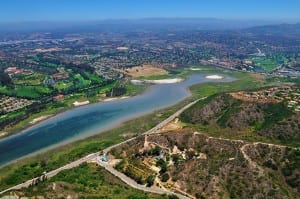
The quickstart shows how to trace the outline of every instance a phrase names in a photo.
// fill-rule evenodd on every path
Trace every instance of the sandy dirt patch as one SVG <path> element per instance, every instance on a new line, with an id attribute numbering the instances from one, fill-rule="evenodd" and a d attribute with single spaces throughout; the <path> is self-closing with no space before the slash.
<path id="1" fill-rule="evenodd" d="M 180 123 L 177 117 L 175 120 L 169 123 L 163 127 L 160 131 L 160 133 L 173 131 L 175 130 L 179 130 L 183 128 L 182 123 L 181 125 L 181 121 Z"/>
<path id="2" fill-rule="evenodd" d="M 87 99 L 87 101 L 80 102 L 76 101 L 72 104 L 75 106 L 80 106 L 89 104 L 90 103 Z"/>
<path id="3" fill-rule="evenodd" d="M 203 69 L 199 68 L 190 68 L 190 70 L 195 71 L 201 71 Z"/>
<path id="4" fill-rule="evenodd" d="M 172 78 L 174 79 L 169 79 L 153 80 L 131 80 L 131 84 L 132 83 L 137 85 L 145 83 L 156 84 L 170 84 L 182 82 L 185 79 L 177 78 Z"/>
<path id="5" fill-rule="evenodd" d="M 9 133 L 7 132 L 0 132 L 0 137 L 3 137 L 7 135 Z"/>
<path id="6" fill-rule="evenodd" d="M 44 52 L 42 53 L 49 52 L 55 52 L 60 51 L 69 50 L 69 48 L 64 49 L 56 47 L 55 48 L 41 49 L 40 48 L 33 50 L 36 52 Z"/>
<path id="7" fill-rule="evenodd" d="M 53 115 L 43 115 L 45 116 L 41 116 L 32 120 L 32 121 L 28 123 L 32 124 L 35 124 L 50 117 Z"/>
<path id="8" fill-rule="evenodd" d="M 120 97 L 108 98 L 103 100 L 104 102 L 113 101 L 124 99 L 126 99 L 130 97 L 128 96 L 122 96 L 124 97 Z"/>
<path id="9" fill-rule="evenodd" d="M 204 78 L 208 79 L 223 79 L 224 77 L 220 75 L 209 75 Z"/>
<path id="10" fill-rule="evenodd" d="M 132 77 L 150 76 L 157 75 L 164 75 L 169 73 L 165 70 L 160 68 L 154 67 L 151 65 L 142 65 L 144 66 L 139 66 L 133 67 L 124 71 L 125 73 L 126 74 Z"/>
<path id="11" fill-rule="evenodd" d="M 255 78 L 258 79 L 264 79 L 265 76 L 262 74 L 255 73 L 251 73 L 250 75 Z"/>
<path id="12" fill-rule="evenodd" d="M 118 50 L 120 50 L 123 51 L 121 50 L 125 51 L 129 49 L 128 47 L 121 46 L 116 48 Z"/>

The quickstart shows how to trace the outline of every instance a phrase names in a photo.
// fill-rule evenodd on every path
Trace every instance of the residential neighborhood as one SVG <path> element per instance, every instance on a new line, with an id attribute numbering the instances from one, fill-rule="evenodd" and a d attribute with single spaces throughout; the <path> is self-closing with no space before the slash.
<path id="1" fill-rule="evenodd" d="M 6 96 L 2 96 L 1 98 L 0 96 L 0 112 L 3 113 L 7 113 L 15 111 L 23 108 L 32 104 L 35 101 L 26 99 L 10 97 Z"/>
<path id="2" fill-rule="evenodd" d="M 251 101 L 264 102 L 262 103 L 269 102 L 285 102 L 288 107 L 297 112 L 300 112 L 300 87 L 298 86 L 281 86 L 279 87 L 274 87 L 252 92 L 242 91 L 231 93 L 232 96 L 238 99 L 244 100 L 247 101 Z"/>

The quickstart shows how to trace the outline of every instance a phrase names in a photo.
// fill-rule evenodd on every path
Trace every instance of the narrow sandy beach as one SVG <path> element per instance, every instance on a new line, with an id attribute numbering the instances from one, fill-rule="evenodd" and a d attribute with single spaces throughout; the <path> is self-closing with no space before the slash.
<path id="1" fill-rule="evenodd" d="M 30 124 L 35 124 L 42 121 L 47 119 L 53 116 L 54 115 L 43 115 L 45 116 L 41 116 L 32 120 L 32 121 L 28 123 Z"/>
<path id="2" fill-rule="evenodd" d="M 204 77 L 207 79 L 223 79 L 224 77 L 220 75 L 209 75 Z"/>
<path id="3" fill-rule="evenodd" d="M 89 104 L 90 103 L 87 99 L 87 101 L 80 102 L 76 101 L 72 104 L 75 106 L 81 106 Z"/>
<path id="4" fill-rule="evenodd" d="M 131 80 L 131 83 L 136 84 L 150 83 L 151 85 L 151 83 L 154 84 L 171 84 L 178 83 L 184 81 L 184 79 L 180 78 L 174 78 L 172 79 L 168 79 L 152 80 Z"/>
<path id="5" fill-rule="evenodd" d="M 131 96 L 124 96 L 122 97 L 117 97 L 104 99 L 103 102 L 107 102 L 112 101 L 120 100 L 129 98 Z"/>

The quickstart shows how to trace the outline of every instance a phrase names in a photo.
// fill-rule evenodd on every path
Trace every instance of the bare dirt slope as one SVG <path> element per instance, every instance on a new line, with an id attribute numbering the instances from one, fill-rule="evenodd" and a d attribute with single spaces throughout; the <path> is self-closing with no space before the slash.
<path id="1" fill-rule="evenodd" d="M 166 161 L 167 168 L 165 172 L 171 178 L 161 184 L 172 190 L 178 189 L 192 195 L 196 198 L 295 198 L 299 198 L 300 190 L 300 153 L 299 149 L 293 149 L 285 146 L 261 143 L 252 143 L 239 140 L 233 140 L 210 137 L 202 133 L 197 133 L 189 129 L 179 130 L 180 131 L 149 135 L 146 140 L 147 144 L 145 149 L 145 138 L 143 137 L 121 146 L 113 152 L 114 155 L 124 159 L 127 163 L 139 168 L 140 170 L 147 169 L 145 165 L 157 165 L 158 160 L 155 151 L 158 147 L 162 159 L 158 162 Z M 163 179 L 163 174 L 159 171 L 157 179 Z"/>

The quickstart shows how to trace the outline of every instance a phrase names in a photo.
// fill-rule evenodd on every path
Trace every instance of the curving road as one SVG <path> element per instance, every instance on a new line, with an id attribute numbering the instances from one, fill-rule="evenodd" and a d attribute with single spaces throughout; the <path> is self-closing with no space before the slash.
<path id="1" fill-rule="evenodd" d="M 97 160 L 96 160 L 99 165 L 103 167 L 112 174 L 120 179 L 128 185 L 136 189 L 141 190 L 147 192 L 158 194 L 164 194 L 175 195 L 179 197 L 181 199 L 189 199 L 189 197 L 176 193 L 172 192 L 172 191 L 155 188 L 147 187 L 143 185 L 137 183 L 132 179 L 128 177 L 124 174 L 116 170 L 111 166 L 107 163 L 103 162 L 97 158 Z"/>

